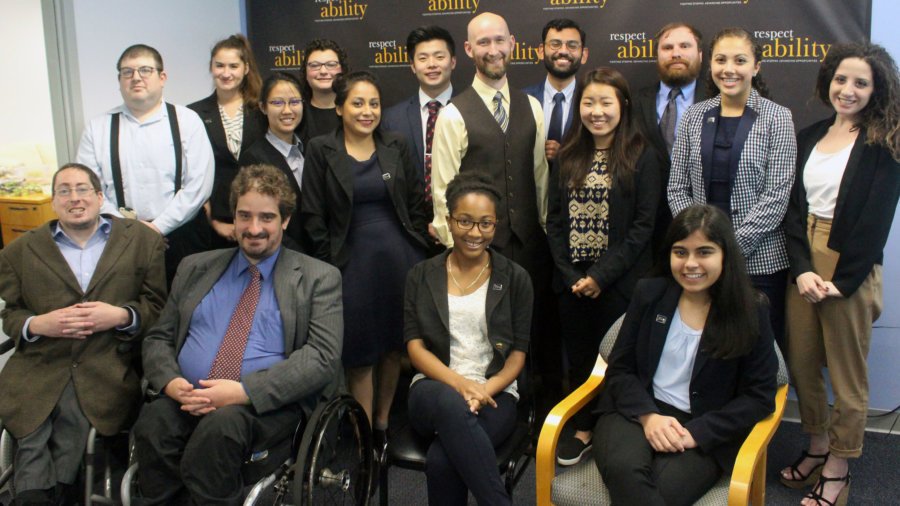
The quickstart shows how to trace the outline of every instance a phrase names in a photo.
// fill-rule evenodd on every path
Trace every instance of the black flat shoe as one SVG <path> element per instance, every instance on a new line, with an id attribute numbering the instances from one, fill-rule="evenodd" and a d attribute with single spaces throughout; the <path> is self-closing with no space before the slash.
<path id="1" fill-rule="evenodd" d="M 806 451 L 803 451 L 801 456 L 792 464 L 785 469 L 789 469 L 790 478 L 785 477 L 779 472 L 779 477 L 782 484 L 788 487 L 796 489 L 803 488 L 812 484 L 818 479 L 821 474 L 824 465 L 830 453 L 820 454 L 810 454 Z M 813 459 L 822 459 L 822 462 L 816 465 L 805 475 L 799 470 L 799 466 L 806 458 Z"/>

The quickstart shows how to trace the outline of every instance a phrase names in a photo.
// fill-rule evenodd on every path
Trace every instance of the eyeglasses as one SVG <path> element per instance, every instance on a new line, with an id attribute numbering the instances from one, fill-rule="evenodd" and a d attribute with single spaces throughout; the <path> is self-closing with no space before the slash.
<path id="1" fill-rule="evenodd" d="M 317 71 L 323 66 L 329 70 L 334 70 L 340 67 L 340 61 L 332 61 L 322 62 L 314 61 L 312 62 L 308 62 L 306 65 L 309 70 Z"/>
<path id="2" fill-rule="evenodd" d="M 472 229 L 477 224 L 479 230 L 484 233 L 491 233 L 495 228 L 497 223 L 496 221 L 484 220 L 477 222 L 471 219 L 466 218 L 458 219 L 450 216 L 451 220 L 455 221 L 460 229 L 468 231 Z"/>
<path id="3" fill-rule="evenodd" d="M 554 39 L 549 41 L 545 42 L 545 45 L 555 51 L 561 49 L 564 44 L 568 50 L 572 51 L 576 51 L 582 46 L 581 42 L 573 40 L 566 41 L 565 43 L 560 40 Z"/>
<path id="4" fill-rule="evenodd" d="M 140 77 L 145 78 L 152 76 L 153 72 L 158 70 L 157 68 L 149 66 L 141 66 L 143 67 L 135 68 L 125 67 L 119 68 L 119 77 L 122 78 L 129 79 L 133 77 L 136 71 Z"/>
<path id="5" fill-rule="evenodd" d="M 273 99 L 268 101 L 267 104 L 275 108 L 283 108 L 287 104 L 292 108 L 296 108 L 301 106 L 303 102 L 303 98 L 292 98 L 287 100 L 281 99 Z"/>
<path id="6" fill-rule="evenodd" d="M 73 193 L 80 197 L 85 197 L 98 191 L 91 186 L 85 185 L 79 185 L 73 189 L 69 187 L 63 187 L 59 188 L 54 191 L 55 195 L 64 198 L 70 197 Z"/>

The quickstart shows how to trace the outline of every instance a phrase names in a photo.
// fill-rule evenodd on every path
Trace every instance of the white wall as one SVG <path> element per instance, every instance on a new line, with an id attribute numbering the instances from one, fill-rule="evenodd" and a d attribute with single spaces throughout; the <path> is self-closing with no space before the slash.
<path id="1" fill-rule="evenodd" d="M 208 72 L 209 52 L 215 42 L 241 30 L 241 0 L 155 0 L 151 2 L 131 0 L 75 0 L 73 10 L 83 116 L 82 121 L 86 121 L 121 103 L 115 64 L 124 49 L 135 43 L 143 43 L 154 47 L 161 53 L 168 78 L 164 91 L 165 100 L 179 104 L 187 104 L 205 97 L 212 91 L 212 83 Z M 76 126 L 79 138 L 84 122 Z"/>
<path id="2" fill-rule="evenodd" d="M 4 145 L 25 143 L 30 144 L 43 144 L 52 147 L 54 143 L 53 122 L 51 108 L 41 4 L 34 0 L 4 0 L 0 17 L 0 49 L 0 65 L 4 78 L 0 79 L 0 109 L 3 113 L 0 123 L 0 144 Z"/>

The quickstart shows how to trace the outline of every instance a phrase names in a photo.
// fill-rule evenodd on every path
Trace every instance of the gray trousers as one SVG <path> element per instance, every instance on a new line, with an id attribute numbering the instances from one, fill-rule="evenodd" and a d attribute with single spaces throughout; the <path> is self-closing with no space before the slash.
<path id="1" fill-rule="evenodd" d="M 71 379 L 64 389 L 57 404 L 48 418 L 41 423 L 35 431 L 17 440 L 17 449 L 14 459 L 14 479 L 15 489 L 20 492 L 28 490 L 45 490 L 53 488 L 59 483 L 70 485 L 75 483 L 84 452 L 90 427 L 90 423 L 81 410 Z"/>

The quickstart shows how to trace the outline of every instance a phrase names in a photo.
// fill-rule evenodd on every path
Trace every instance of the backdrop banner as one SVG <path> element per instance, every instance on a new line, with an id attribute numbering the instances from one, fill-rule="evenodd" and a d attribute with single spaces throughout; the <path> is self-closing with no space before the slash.
<path id="1" fill-rule="evenodd" d="M 598 66 L 613 66 L 625 75 L 633 92 L 656 81 L 656 44 L 652 37 L 659 28 L 670 21 L 684 21 L 697 27 L 704 35 L 704 57 L 709 50 L 708 42 L 721 27 L 740 26 L 751 32 L 763 44 L 764 54 L 761 71 L 775 101 L 792 109 L 797 127 L 802 127 L 827 114 L 827 110 L 812 98 L 818 67 L 833 43 L 868 39 L 870 33 L 872 0 L 246 0 L 248 34 L 263 75 L 275 70 L 299 72 L 303 46 L 314 38 L 331 38 L 348 52 L 350 70 L 370 70 L 378 76 L 384 88 L 383 106 L 389 106 L 416 92 L 417 83 L 410 70 L 405 42 L 409 32 L 418 25 L 437 24 L 449 30 L 456 42 L 457 66 L 453 76 L 453 87 L 459 91 L 471 84 L 475 66 L 465 53 L 466 25 L 474 15 L 490 11 L 505 17 L 516 42 L 508 75 L 512 87 L 521 88 L 544 79 L 546 72 L 538 54 L 543 24 L 554 18 L 571 18 L 587 32 L 588 60 L 579 73 Z M 705 56 L 703 76 L 708 76 L 708 62 Z"/>

